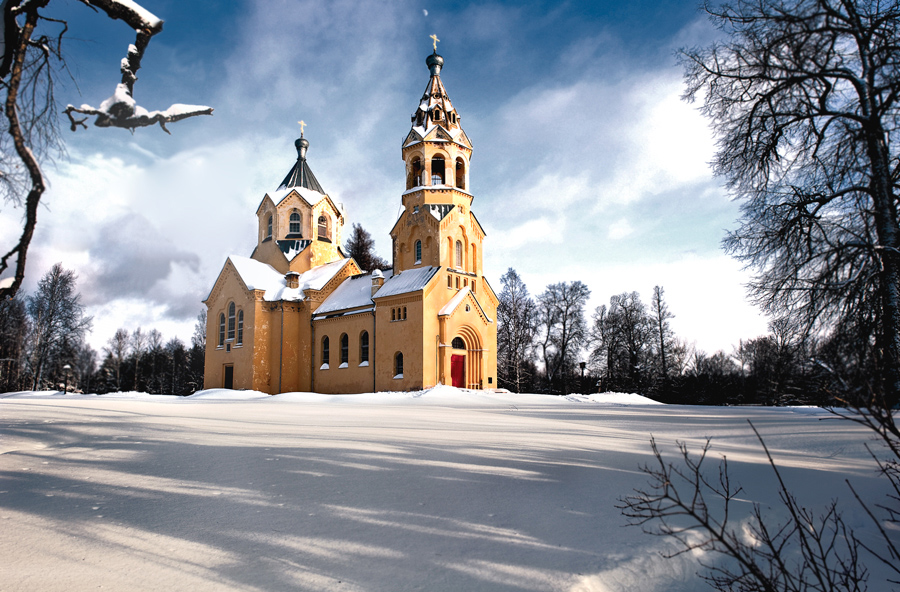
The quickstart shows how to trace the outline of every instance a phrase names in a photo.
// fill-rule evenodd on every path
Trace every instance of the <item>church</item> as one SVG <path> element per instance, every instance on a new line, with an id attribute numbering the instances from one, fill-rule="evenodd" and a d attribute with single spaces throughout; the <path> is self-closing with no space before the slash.
<path id="1" fill-rule="evenodd" d="M 227 259 L 205 303 L 208 311 L 204 388 L 253 389 L 271 394 L 299 391 L 346 393 L 419 390 L 442 384 L 471 389 L 496 389 L 497 297 L 482 273 L 484 230 L 471 209 L 474 197 L 468 185 L 472 148 L 440 77 L 444 59 L 435 51 L 425 59 L 431 75 L 401 148 L 407 189 L 401 194 L 402 212 L 392 229 L 392 271 L 364 273 L 341 247 L 346 213 L 315 178 L 307 160 L 309 142 L 303 135 L 295 142 L 298 158 L 278 188 L 265 194 L 256 212 L 258 220 L 258 244 L 249 257 L 233 255 Z"/>

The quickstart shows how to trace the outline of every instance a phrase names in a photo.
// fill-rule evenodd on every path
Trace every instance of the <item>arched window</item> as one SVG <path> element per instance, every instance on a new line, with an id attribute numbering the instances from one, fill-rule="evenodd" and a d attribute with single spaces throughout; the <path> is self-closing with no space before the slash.
<path id="1" fill-rule="evenodd" d="M 227 340 L 234 340 L 235 336 L 235 332 L 236 308 L 234 302 L 230 302 L 228 308 L 228 329 Z"/>
<path id="2" fill-rule="evenodd" d="M 394 378 L 403 378 L 403 355 L 400 351 L 395 354 L 395 374 Z"/>
<path id="3" fill-rule="evenodd" d="M 465 166 L 464 162 L 462 158 L 456 158 L 455 175 L 455 180 L 457 188 L 465 190 Z"/>
<path id="4" fill-rule="evenodd" d="M 320 215 L 318 219 L 318 238 L 325 238 L 325 239 L 329 238 L 328 233 L 328 221 L 326 216 Z"/>
<path id="5" fill-rule="evenodd" d="M 421 263 L 422 259 L 422 244 L 420 240 L 415 241 L 415 263 Z"/>
<path id="6" fill-rule="evenodd" d="M 238 311 L 237 334 L 236 345 L 242 345 L 243 341 L 244 316 L 243 310 Z"/>
<path id="7" fill-rule="evenodd" d="M 292 234 L 301 234 L 301 214 L 295 210 L 290 214 L 289 233 Z"/>
<path id="8" fill-rule="evenodd" d="M 432 158 L 431 165 L 432 185 L 441 185 L 445 184 L 445 163 L 444 158 L 440 155 L 436 155 Z"/>
<path id="9" fill-rule="evenodd" d="M 267 223 L 267 238 L 271 238 L 273 233 L 273 217 L 271 214 L 268 218 Z"/>
<path id="10" fill-rule="evenodd" d="M 223 348 L 225 341 L 225 329 L 226 325 L 225 314 L 221 313 L 219 321 L 219 337 L 218 346 Z"/>
<path id="11" fill-rule="evenodd" d="M 424 168 L 421 160 L 417 155 L 411 163 L 409 169 L 407 181 L 407 189 L 411 189 L 421 184 L 421 178 Z"/>
<path id="12" fill-rule="evenodd" d="M 433 120 L 436 121 L 440 121 L 442 118 L 442 111 L 438 108 L 439 109 L 434 109 L 433 114 Z"/>
<path id="13" fill-rule="evenodd" d="M 463 247 L 461 241 L 456 241 L 455 246 L 455 266 L 457 269 L 461 269 L 463 264 Z"/>
<path id="14" fill-rule="evenodd" d="M 391 321 L 395 321 L 396 319 L 396 309 L 392 308 L 391 311 Z"/>
<path id="15" fill-rule="evenodd" d="M 368 363 L 369 359 L 369 335 L 367 331 L 363 331 L 360 337 L 360 363 Z"/>
<path id="16" fill-rule="evenodd" d="M 330 355 L 329 346 L 329 339 L 327 335 L 322 338 L 322 364 L 325 365 L 329 364 Z"/>
<path id="17" fill-rule="evenodd" d="M 477 247 L 475 243 L 471 243 L 471 248 L 470 271 L 477 272 L 476 267 L 476 263 L 477 259 L 476 257 Z"/>
<path id="18" fill-rule="evenodd" d="M 455 337 L 452 341 L 451 345 L 453 349 L 456 349 L 465 350 L 466 348 L 464 341 L 459 337 Z"/>
<path id="19" fill-rule="evenodd" d="M 340 363 L 343 365 L 348 363 L 349 355 L 349 340 L 348 335 L 345 333 L 340 336 Z"/>
<path id="20" fill-rule="evenodd" d="M 406 320 L 407 318 L 407 308 L 405 307 L 403 307 L 403 320 Z"/>

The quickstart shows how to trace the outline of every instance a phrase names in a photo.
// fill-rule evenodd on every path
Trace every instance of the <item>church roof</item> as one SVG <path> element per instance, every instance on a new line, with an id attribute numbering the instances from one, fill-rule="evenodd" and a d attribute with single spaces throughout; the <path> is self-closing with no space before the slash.
<path id="1" fill-rule="evenodd" d="M 370 273 L 353 277 L 341 283 L 315 311 L 315 315 L 318 316 L 345 310 L 358 308 L 367 306 L 371 307 L 373 303 L 371 293 L 372 285 Z"/>
<path id="2" fill-rule="evenodd" d="M 263 300 L 271 302 L 283 301 L 299 301 L 304 300 L 304 290 L 321 290 L 351 260 L 345 259 L 315 267 L 298 276 L 298 288 L 288 288 L 285 277 L 270 265 L 251 258 L 231 255 L 229 259 L 243 282 L 249 290 L 260 290 L 265 292 Z"/>
<path id="3" fill-rule="evenodd" d="M 420 268 L 407 269 L 392 277 L 386 280 L 384 284 L 372 298 L 379 298 L 413 292 L 421 290 L 431 281 L 440 268 L 432 266 L 425 266 Z"/>
<path id="4" fill-rule="evenodd" d="M 457 292 L 455 296 L 442 307 L 437 316 L 450 316 L 459 306 L 471 292 L 470 286 L 465 286 Z M 491 318 L 486 314 L 483 308 L 473 293 L 472 298 L 481 313 L 488 322 L 493 322 Z"/>
<path id="5" fill-rule="evenodd" d="M 452 104 L 440 77 L 440 71 L 444 62 L 441 56 L 435 52 L 425 59 L 431 73 L 431 77 L 416 111 L 412 117 L 413 131 L 423 140 L 438 125 L 449 133 L 450 139 L 456 140 L 462 131 L 459 122 L 459 116 Z M 408 145 L 411 139 L 409 136 L 403 145 Z"/>
<path id="6" fill-rule="evenodd" d="M 298 152 L 298 157 L 296 162 L 282 182 L 278 189 L 303 188 L 309 189 L 324 195 L 325 192 L 315 177 L 306 161 L 306 153 L 310 143 L 305 139 L 301 132 L 301 138 L 295 141 L 295 146 Z"/>

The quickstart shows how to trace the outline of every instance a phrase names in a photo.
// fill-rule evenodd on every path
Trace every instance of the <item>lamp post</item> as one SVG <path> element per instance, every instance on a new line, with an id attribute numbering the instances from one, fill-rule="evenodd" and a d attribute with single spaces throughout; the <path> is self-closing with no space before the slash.
<path id="1" fill-rule="evenodd" d="M 67 394 L 68 384 L 69 372 L 71 369 L 71 365 L 67 364 L 63 366 L 63 370 L 65 371 L 65 379 L 64 394 Z"/>
<path id="2" fill-rule="evenodd" d="M 579 364 L 581 372 L 581 388 L 582 394 L 587 394 L 585 393 L 584 392 L 584 375 L 586 364 L 586 362 L 582 361 Z"/>

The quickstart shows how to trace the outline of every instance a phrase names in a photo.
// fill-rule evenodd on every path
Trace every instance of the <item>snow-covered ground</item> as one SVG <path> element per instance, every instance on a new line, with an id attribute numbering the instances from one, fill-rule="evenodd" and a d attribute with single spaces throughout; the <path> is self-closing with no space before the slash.
<path id="1" fill-rule="evenodd" d="M 257 392 L 210 390 L 186 398 L 130 393 L 103 396 L 26 393 L 0 394 L 0 590 L 313 590 L 434 591 L 521 590 L 682 592 L 703 589 L 695 557 L 661 558 L 666 542 L 625 525 L 615 501 L 648 481 L 637 467 L 651 461 L 649 435 L 674 459 L 676 438 L 697 449 L 711 436 L 714 454 L 727 454 L 731 471 L 746 489 L 741 498 L 777 507 L 771 472 L 746 420 L 758 427 L 788 481 L 808 508 L 840 497 L 846 521 L 866 539 L 873 529 L 851 499 L 844 478 L 869 497 L 884 491 L 864 447 L 871 439 L 862 428 L 815 408 L 757 408 L 665 406 L 628 393 L 562 397 L 471 392 L 441 386 L 429 391 L 335 396 L 300 392 L 270 397 Z M 744 500 L 736 510 L 746 513 L 752 505 Z"/>

